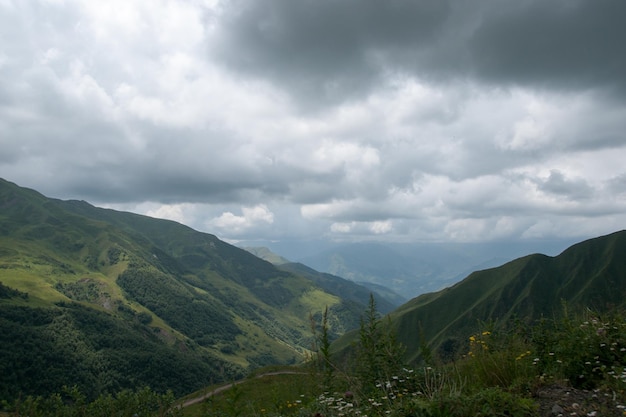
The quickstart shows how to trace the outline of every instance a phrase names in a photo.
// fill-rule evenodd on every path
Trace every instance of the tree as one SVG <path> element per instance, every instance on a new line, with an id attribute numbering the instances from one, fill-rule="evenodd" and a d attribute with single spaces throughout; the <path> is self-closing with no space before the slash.
<path id="1" fill-rule="evenodd" d="M 317 371 L 322 373 L 322 386 L 324 391 L 332 391 L 334 367 L 333 363 L 331 361 L 328 319 L 328 307 L 326 306 L 322 316 L 321 328 L 321 332 L 318 336 L 317 329 L 317 325 L 312 315 L 309 317 L 314 338 L 314 342 L 313 351 L 317 352 L 314 363 L 317 369 Z"/>
<path id="2" fill-rule="evenodd" d="M 404 346 L 398 341 L 392 326 L 391 320 L 388 315 L 384 326 L 379 318 L 374 297 L 371 293 L 365 317 L 361 319 L 359 338 L 359 343 L 356 350 L 356 372 L 361 382 L 361 389 L 366 393 L 375 389 L 377 385 L 383 384 L 390 380 L 400 372 L 403 366 L 402 358 L 405 351 Z"/>

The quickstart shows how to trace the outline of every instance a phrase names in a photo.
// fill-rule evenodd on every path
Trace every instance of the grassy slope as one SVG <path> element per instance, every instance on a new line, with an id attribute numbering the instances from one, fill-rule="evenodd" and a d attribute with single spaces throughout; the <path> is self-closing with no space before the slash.
<path id="1" fill-rule="evenodd" d="M 299 275 L 303 276 L 315 282 L 327 291 L 336 294 L 341 294 L 345 300 L 354 302 L 358 304 L 360 308 L 368 303 L 371 291 L 361 285 L 355 283 L 346 279 L 329 274 L 319 272 L 300 263 L 284 263 L 279 266 L 280 269 Z M 395 306 L 377 294 L 373 294 L 377 301 L 378 310 L 383 313 L 387 313 L 393 310 Z"/>
<path id="2" fill-rule="evenodd" d="M 466 279 L 451 288 L 413 300 L 394 313 L 394 320 L 397 325 L 403 342 L 407 344 L 412 352 L 416 352 L 415 331 L 421 322 L 425 337 L 434 347 L 449 337 L 463 340 L 478 328 L 479 322 L 499 321 L 505 322 L 517 317 L 526 320 L 534 320 L 543 316 L 552 317 L 562 312 L 562 300 L 572 308 L 591 308 L 603 311 L 610 307 L 624 306 L 626 287 L 626 232 L 618 232 L 610 235 L 589 240 L 573 246 L 555 258 L 542 255 L 531 255 L 515 260 L 497 268 L 474 272 Z"/>
<path id="3" fill-rule="evenodd" d="M 556 257 L 534 254 L 514 260 L 499 267 L 475 272 L 457 284 L 438 292 L 425 294 L 410 301 L 391 313 L 392 322 L 398 333 L 399 340 L 407 347 L 407 360 L 412 361 L 419 359 L 421 341 L 426 341 L 435 351 L 442 342 L 452 339 L 463 345 L 469 336 L 481 328 L 481 323 L 505 323 L 517 318 L 530 321 L 543 317 L 559 316 L 562 312 L 564 302 L 571 308 L 589 308 L 601 311 L 616 307 L 626 307 L 626 231 L 621 231 L 574 245 Z M 334 350 L 339 351 L 346 350 L 356 335 L 350 332 L 335 343 Z"/>
<path id="4" fill-rule="evenodd" d="M 333 307 L 342 303 L 340 298 L 326 292 L 304 277 L 280 270 L 243 250 L 227 244 L 212 235 L 198 232 L 174 222 L 94 207 L 84 202 L 49 199 L 34 191 L 0 180 L 0 279 L 5 285 L 30 294 L 27 300 L 17 297 L 0 300 L 7 311 L 21 306 L 60 309 L 55 303 L 73 301 L 105 314 L 110 319 L 122 321 L 139 317 L 149 321 L 145 327 L 173 348 L 192 347 L 200 354 L 243 367 L 299 361 L 311 343 L 309 314 L 320 315 L 325 306 Z M 357 319 L 344 312 L 335 318 L 335 331 L 340 332 Z"/>

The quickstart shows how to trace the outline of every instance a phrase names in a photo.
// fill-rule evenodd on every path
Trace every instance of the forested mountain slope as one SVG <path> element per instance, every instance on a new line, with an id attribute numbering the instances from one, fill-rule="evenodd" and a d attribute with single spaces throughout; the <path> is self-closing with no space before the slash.
<path id="1" fill-rule="evenodd" d="M 251 368 L 269 364 L 300 362 L 313 343 L 309 316 L 319 317 L 326 306 L 334 324 L 330 334 L 335 337 L 358 322 L 364 306 L 329 292 L 303 276 L 278 269 L 266 262 L 207 233 L 201 233 L 175 222 L 95 207 L 85 202 L 56 200 L 0 179 L 0 386 L 0 400 L 12 398 L 20 393 L 45 394 L 76 384 L 91 394 L 147 385 L 159 390 L 172 389 L 178 394 L 241 375 Z"/>

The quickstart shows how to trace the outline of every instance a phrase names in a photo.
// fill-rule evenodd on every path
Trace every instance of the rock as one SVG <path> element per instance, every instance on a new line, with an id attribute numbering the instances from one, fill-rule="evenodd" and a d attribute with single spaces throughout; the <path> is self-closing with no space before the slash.
<path id="1" fill-rule="evenodd" d="M 564 409 L 559 405 L 558 404 L 554 404 L 551 410 L 553 415 L 563 415 L 564 411 Z"/>

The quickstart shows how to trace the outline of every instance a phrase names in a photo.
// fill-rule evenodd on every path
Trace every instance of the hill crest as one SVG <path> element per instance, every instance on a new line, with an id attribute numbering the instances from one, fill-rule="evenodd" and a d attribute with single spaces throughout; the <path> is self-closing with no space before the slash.
<path id="1" fill-rule="evenodd" d="M 563 311 L 563 302 L 571 309 L 589 308 L 599 312 L 626 308 L 626 230 L 607 235 L 587 240 L 574 245 L 554 257 L 538 254 L 534 254 L 519 258 L 498 267 L 474 272 L 463 280 L 448 288 L 416 297 L 393 312 L 391 317 L 401 341 L 407 346 L 410 360 L 416 360 L 419 356 L 420 344 L 426 342 L 436 351 L 446 339 L 462 343 L 479 328 L 480 323 L 506 323 L 516 319 L 531 321 L 544 317 L 559 316 Z M 421 329 L 421 340 L 415 336 L 416 329 Z"/>
<path id="2" fill-rule="evenodd" d="M 71 333 L 67 339 L 77 341 L 74 358 L 77 376 L 71 377 L 65 360 L 50 364 L 50 373 L 65 375 L 64 385 L 86 384 L 94 378 L 103 378 L 108 382 L 92 385 L 102 392 L 143 384 L 165 389 L 177 384 L 180 393 L 240 375 L 247 370 L 265 365 L 300 362 L 313 344 L 310 317 L 319 320 L 326 306 L 332 319 L 331 337 L 335 337 L 356 326 L 364 305 L 342 299 L 341 294 L 328 292 L 306 277 L 283 270 L 210 234 L 198 232 L 177 222 L 95 207 L 84 201 L 50 199 L 37 192 L 0 179 L 0 281 L 11 297 L 0 298 L 0 320 L 4 329 L 14 329 L 2 336 L 1 354 L 12 357 L 11 352 L 27 352 L 26 348 L 15 335 L 24 332 L 29 335 L 30 342 L 45 345 L 52 356 L 68 355 L 62 338 L 45 341 L 58 323 L 64 322 Z M 0 388 L 1 400 L 19 392 L 40 394 L 62 390 L 57 381 L 43 374 L 27 382 L 3 381 Z M 121 361 L 115 348 L 94 329 L 113 329 L 125 338 L 122 345 L 144 346 L 145 353 L 125 350 L 125 359 Z M 150 360 L 146 352 L 156 352 L 154 358 L 170 357 L 173 362 L 166 367 L 184 370 L 193 364 L 205 363 L 195 372 L 163 374 L 163 365 Z M 15 364 L 24 361 L 0 361 L 0 375 L 20 375 Z M 33 322 L 29 315 L 41 316 L 42 320 Z M 141 361 L 145 367 L 142 372 L 135 368 Z M 115 371 L 110 375 L 102 375 L 102 369 Z M 36 359 L 28 353 L 25 358 Z"/>

